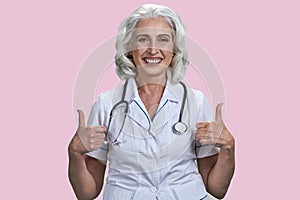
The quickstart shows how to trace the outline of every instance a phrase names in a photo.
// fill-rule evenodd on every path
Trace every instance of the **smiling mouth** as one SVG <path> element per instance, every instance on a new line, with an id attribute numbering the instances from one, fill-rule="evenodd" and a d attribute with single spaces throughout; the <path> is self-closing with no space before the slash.
<path id="1" fill-rule="evenodd" d="M 143 58 L 144 61 L 148 64 L 159 64 L 162 60 L 162 58 Z"/>

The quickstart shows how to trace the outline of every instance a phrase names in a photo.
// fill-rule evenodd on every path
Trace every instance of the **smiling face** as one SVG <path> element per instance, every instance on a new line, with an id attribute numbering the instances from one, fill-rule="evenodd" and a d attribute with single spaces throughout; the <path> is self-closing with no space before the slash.
<path id="1" fill-rule="evenodd" d="M 131 53 L 133 58 L 134 63 L 137 68 L 138 76 L 144 75 L 151 76 L 164 76 L 165 78 L 167 68 L 170 66 L 173 56 L 173 46 L 174 48 L 171 26 L 162 18 L 149 18 L 141 20 L 137 24 L 133 36 L 131 45 L 132 49 Z"/>

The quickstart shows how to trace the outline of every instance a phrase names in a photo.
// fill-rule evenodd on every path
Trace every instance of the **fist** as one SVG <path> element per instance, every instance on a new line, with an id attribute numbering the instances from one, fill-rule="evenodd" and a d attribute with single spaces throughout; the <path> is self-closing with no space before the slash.
<path id="1" fill-rule="evenodd" d="M 99 149 L 100 147 L 103 143 L 105 139 L 106 135 L 106 127 L 102 126 L 87 127 L 85 123 L 85 119 L 83 111 L 79 110 L 78 109 L 79 119 L 79 125 L 77 130 L 74 136 L 69 145 L 69 151 L 82 154 Z"/>
<path id="2" fill-rule="evenodd" d="M 234 139 L 233 137 L 226 127 L 223 121 L 221 113 L 222 106 L 223 104 L 222 103 L 217 105 L 216 110 L 215 121 L 209 122 L 200 122 L 196 124 L 197 131 L 196 133 L 196 137 L 202 145 L 214 145 L 220 147 L 222 148 L 220 149 L 228 149 L 233 148 L 234 144 Z"/>

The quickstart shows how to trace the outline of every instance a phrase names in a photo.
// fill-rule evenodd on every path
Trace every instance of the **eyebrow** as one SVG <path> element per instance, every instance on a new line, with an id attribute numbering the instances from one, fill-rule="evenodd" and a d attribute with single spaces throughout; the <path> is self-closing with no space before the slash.
<path id="1" fill-rule="evenodd" d="M 140 35 L 136 35 L 136 38 L 145 36 L 148 37 L 150 36 L 147 34 L 138 34 Z"/>
<path id="2" fill-rule="evenodd" d="M 170 38 L 172 37 L 168 34 L 158 34 L 157 37 L 165 37 L 163 36 Z M 145 36 L 148 37 L 151 35 L 145 34 L 140 34 L 135 37 L 136 38 Z"/>
<path id="3" fill-rule="evenodd" d="M 172 37 L 168 34 L 159 34 L 158 37 L 159 37 L 165 36 L 169 38 Z"/>

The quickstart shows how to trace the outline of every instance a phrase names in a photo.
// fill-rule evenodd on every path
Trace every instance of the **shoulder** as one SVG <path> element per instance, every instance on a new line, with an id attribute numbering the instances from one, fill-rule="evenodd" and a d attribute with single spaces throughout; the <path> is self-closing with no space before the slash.
<path id="1" fill-rule="evenodd" d="M 111 90 L 102 92 L 98 95 L 96 102 L 97 103 L 106 104 L 111 103 L 115 101 L 120 101 L 122 92 L 123 85 L 122 85 L 120 86 L 119 86 Z"/>
<path id="2" fill-rule="evenodd" d="M 198 121 L 207 121 L 211 120 L 212 112 L 210 103 L 204 94 L 200 91 L 195 89 L 189 88 L 188 91 L 188 100 L 190 107 L 197 109 L 198 109 Z"/>
<path id="3" fill-rule="evenodd" d="M 188 88 L 188 98 L 189 98 L 197 102 L 198 105 L 203 106 L 208 106 L 209 104 L 209 102 L 206 96 L 199 90 L 194 89 L 192 88 Z"/>
<path id="4" fill-rule="evenodd" d="M 121 97 L 122 90 L 122 86 L 119 86 L 111 90 L 102 92 L 99 94 L 98 95 L 95 102 L 93 106 L 96 110 L 100 110 L 108 112 L 111 108 L 116 102 L 120 101 Z"/>
<path id="5" fill-rule="evenodd" d="M 199 90 L 198 90 L 191 88 L 188 87 L 188 92 L 190 93 L 197 98 L 202 99 L 200 98 L 205 98 L 204 94 Z"/>

